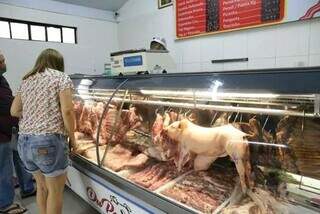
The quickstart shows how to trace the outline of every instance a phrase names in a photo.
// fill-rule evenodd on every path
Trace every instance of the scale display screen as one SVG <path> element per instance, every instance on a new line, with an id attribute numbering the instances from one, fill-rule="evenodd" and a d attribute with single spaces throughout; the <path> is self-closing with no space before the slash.
<path id="1" fill-rule="evenodd" d="M 137 55 L 137 56 L 124 57 L 123 62 L 124 60 L 124 67 L 137 66 L 141 66 L 143 63 L 142 57 L 141 55 Z"/>

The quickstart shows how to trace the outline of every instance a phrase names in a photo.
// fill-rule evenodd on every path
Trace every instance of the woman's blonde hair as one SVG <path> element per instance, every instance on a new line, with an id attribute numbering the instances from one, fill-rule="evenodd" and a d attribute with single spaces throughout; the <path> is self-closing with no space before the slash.
<path id="1" fill-rule="evenodd" d="M 34 66 L 31 71 L 30 71 L 23 77 L 23 81 L 24 80 L 37 73 L 43 72 L 46 70 L 45 69 L 49 68 L 63 72 L 64 72 L 64 61 L 63 57 L 57 50 L 51 49 L 45 49 L 45 50 L 41 52 L 41 53 L 38 57 Z"/>

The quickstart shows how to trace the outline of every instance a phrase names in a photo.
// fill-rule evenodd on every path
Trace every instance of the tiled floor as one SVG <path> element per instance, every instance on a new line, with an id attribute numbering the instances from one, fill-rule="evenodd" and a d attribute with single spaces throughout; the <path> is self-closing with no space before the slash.
<path id="1" fill-rule="evenodd" d="M 97 214 L 99 213 L 95 210 L 89 205 L 68 188 L 66 188 L 65 191 L 64 195 L 63 214 Z M 27 207 L 28 211 L 26 214 L 37 214 L 39 213 L 36 206 L 36 197 L 31 197 L 26 199 L 20 200 L 19 194 L 17 194 L 17 202 L 21 201 L 21 204 L 26 207 Z"/>

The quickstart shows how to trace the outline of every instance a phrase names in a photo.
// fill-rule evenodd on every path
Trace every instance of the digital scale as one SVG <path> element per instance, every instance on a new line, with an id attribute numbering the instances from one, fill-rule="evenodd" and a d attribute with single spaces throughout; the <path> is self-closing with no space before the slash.
<path id="1" fill-rule="evenodd" d="M 141 49 L 137 50 L 130 50 L 124 51 L 114 52 L 110 54 L 111 58 L 111 73 L 118 75 L 143 74 L 148 74 L 171 73 L 176 72 L 176 65 L 173 59 L 169 54 L 168 50 L 152 50 Z"/>

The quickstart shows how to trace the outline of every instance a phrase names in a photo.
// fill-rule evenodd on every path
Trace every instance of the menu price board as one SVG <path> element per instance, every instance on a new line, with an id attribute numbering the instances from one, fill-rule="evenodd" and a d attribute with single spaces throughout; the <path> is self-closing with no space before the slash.
<path id="1" fill-rule="evenodd" d="M 175 4 L 176 22 L 176 32 L 177 38 L 185 38 L 200 35 L 235 30 L 245 28 L 258 27 L 256 26 L 275 24 L 312 18 L 320 16 L 320 0 L 259 0 L 176 0 Z"/>
<path id="2" fill-rule="evenodd" d="M 200 34 L 206 31 L 206 1 L 204 0 L 189 0 L 187 1 L 178 1 L 176 2 L 177 14 L 177 34 L 182 37 L 187 36 L 195 35 L 196 34 Z"/>

